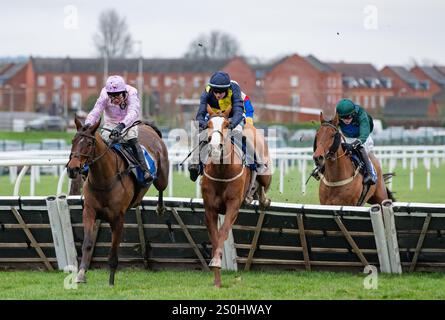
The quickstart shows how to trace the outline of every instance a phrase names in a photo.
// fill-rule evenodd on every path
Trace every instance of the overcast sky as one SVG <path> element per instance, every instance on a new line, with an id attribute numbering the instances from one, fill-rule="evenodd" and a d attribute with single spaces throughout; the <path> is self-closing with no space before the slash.
<path id="1" fill-rule="evenodd" d="M 91 57 L 95 55 L 92 38 L 97 28 L 98 17 L 101 11 L 108 8 L 114 8 L 125 17 L 134 39 L 143 41 L 143 57 L 181 57 L 191 41 L 200 34 L 216 29 L 228 32 L 240 41 L 242 54 L 266 59 L 293 53 L 303 55 L 312 54 L 324 61 L 370 62 L 380 68 L 387 64 L 409 64 L 414 59 L 419 63 L 436 63 L 445 65 L 445 17 L 445 0 L 397 1 L 332 0 L 328 1 L 314 0 L 301 1 L 293 0 L 223 0 L 211 1 L 192 0 L 178 1 L 161 0 L 151 1 L 118 0 L 96 1 L 88 0 L 56 1 L 4 0 L 0 14 L 0 56 L 26 55 L 60 57 Z M 77 9 L 78 25 L 76 29 L 64 28 L 65 23 L 71 21 L 65 11 L 66 5 L 72 5 Z"/>

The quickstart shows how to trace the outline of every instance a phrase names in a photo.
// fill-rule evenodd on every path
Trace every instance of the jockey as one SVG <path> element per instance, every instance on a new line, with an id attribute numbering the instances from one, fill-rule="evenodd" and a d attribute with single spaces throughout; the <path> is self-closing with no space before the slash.
<path id="1" fill-rule="evenodd" d="M 229 125 L 228 129 L 232 131 L 232 135 L 241 138 L 244 124 L 244 108 L 242 94 L 240 87 L 235 81 L 231 81 L 229 74 L 222 71 L 218 71 L 211 76 L 210 81 L 201 96 L 200 103 L 196 118 L 199 123 L 200 130 L 206 129 L 208 120 L 207 111 L 207 104 L 215 111 L 224 111 L 231 107 L 231 111 L 229 115 Z M 201 173 L 201 168 L 199 160 L 199 152 L 195 152 L 188 169 L 190 173 L 190 179 L 194 182 Z M 250 108 L 246 115 L 253 124 L 253 109 L 254 108 Z M 247 154 L 253 155 L 253 148 L 249 144 Z M 250 100 L 245 94 L 246 102 L 251 107 Z M 249 164 L 253 163 L 253 159 L 247 159 Z M 200 135 L 199 141 L 205 138 Z"/>
<path id="2" fill-rule="evenodd" d="M 102 138 L 109 144 L 112 136 L 117 136 L 121 134 L 124 128 L 131 126 L 135 121 L 139 120 L 140 114 L 140 103 L 137 95 L 137 91 L 134 87 L 127 85 L 122 77 L 115 75 L 108 77 L 106 82 L 106 86 L 102 89 L 94 107 L 88 115 L 85 121 L 85 126 L 90 126 L 96 123 L 100 118 L 104 110 L 104 124 L 101 133 Z M 127 132 L 122 138 L 130 145 L 134 155 L 139 163 L 140 167 L 144 173 L 144 180 L 150 183 L 153 179 L 146 164 L 142 149 L 138 141 L 138 130 L 137 125 L 129 128 Z"/>
<path id="3" fill-rule="evenodd" d="M 365 163 L 366 171 L 364 178 L 364 184 L 374 184 L 376 183 L 375 179 L 371 173 L 372 171 L 371 162 L 368 155 L 372 150 L 374 145 L 372 137 L 370 135 L 373 129 L 373 119 L 363 108 L 348 99 L 341 99 L 336 107 L 336 111 L 340 119 L 339 123 L 341 132 L 345 136 L 347 144 L 346 146 L 347 150 L 351 151 L 355 149 L 363 162 Z"/>

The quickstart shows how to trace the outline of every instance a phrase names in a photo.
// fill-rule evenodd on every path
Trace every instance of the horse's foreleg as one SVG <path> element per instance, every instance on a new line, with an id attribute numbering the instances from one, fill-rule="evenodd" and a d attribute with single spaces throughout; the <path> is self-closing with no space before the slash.
<path id="1" fill-rule="evenodd" d="M 212 244 L 212 258 L 210 262 L 209 266 L 213 268 L 214 274 L 214 284 L 217 288 L 221 286 L 221 276 L 220 272 L 221 264 L 221 255 L 217 254 L 218 238 L 218 213 L 215 211 L 206 208 L 205 217 L 205 222 L 209 235 L 210 240 Z"/>
<path id="2" fill-rule="evenodd" d="M 238 198 L 237 200 L 228 202 L 226 206 L 226 212 L 224 222 L 218 231 L 216 247 L 214 251 L 214 256 L 212 260 L 215 262 L 215 266 L 214 270 L 215 274 L 215 286 L 220 288 L 221 284 L 221 275 L 220 271 L 222 262 L 222 258 L 224 243 L 227 239 L 232 226 L 236 219 L 238 214 L 240 204 Z"/>
<path id="3" fill-rule="evenodd" d="M 76 283 L 86 283 L 86 272 L 89 266 L 91 259 L 92 253 L 93 238 L 92 240 L 96 216 L 95 211 L 87 207 L 85 207 L 83 211 L 84 238 L 82 248 L 82 257 L 80 266 L 79 271 L 76 278 Z"/>
<path id="4" fill-rule="evenodd" d="M 270 206 L 271 200 L 267 198 L 265 191 L 265 187 L 261 186 L 260 186 L 258 191 L 260 208 L 262 210 L 264 210 Z"/>
<path id="5" fill-rule="evenodd" d="M 109 260 L 108 259 L 110 270 L 109 285 L 114 286 L 115 274 L 118 264 L 118 249 L 121 239 L 123 228 L 123 214 L 119 214 L 119 218 L 118 218 L 110 224 L 112 231 L 112 242 L 110 251 Z"/>
<path id="6" fill-rule="evenodd" d="M 163 198 L 163 191 L 159 191 L 158 198 L 158 205 L 157 203 L 156 213 L 159 215 L 163 215 L 165 213 L 166 209 L 164 205 Z"/>

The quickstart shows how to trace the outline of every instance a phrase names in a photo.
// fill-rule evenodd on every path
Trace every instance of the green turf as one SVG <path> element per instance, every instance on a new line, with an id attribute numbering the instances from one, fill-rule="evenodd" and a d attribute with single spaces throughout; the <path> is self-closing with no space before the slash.
<path id="1" fill-rule="evenodd" d="M 411 192 L 409 188 L 409 169 L 404 169 L 400 166 L 395 169 L 396 175 L 393 179 L 393 184 L 392 189 L 395 193 L 396 201 L 411 202 L 418 202 L 441 203 L 445 203 L 445 165 L 442 164 L 439 168 L 432 167 L 431 172 L 431 188 L 427 191 L 426 180 L 426 172 L 423 166 L 419 165 L 418 169 L 414 170 L 414 188 Z M 296 169 L 292 169 L 285 177 L 283 194 L 279 192 L 279 174 L 278 170 L 274 173 L 273 182 L 268 194 L 272 201 L 315 204 L 319 204 L 318 195 L 318 188 L 319 182 L 311 179 L 307 186 L 307 190 L 305 195 L 301 195 L 301 180 L 300 175 Z M 177 197 L 195 197 L 196 191 L 196 184 L 191 181 L 182 173 L 174 172 L 173 181 L 173 195 Z M 51 195 L 56 193 L 58 178 L 53 176 L 45 175 L 41 175 L 41 182 L 36 185 L 36 195 Z M 14 187 L 9 181 L 9 176 L 4 175 L 0 177 L 0 195 L 12 195 Z M 29 195 L 29 176 L 25 176 L 20 191 L 21 195 Z M 158 195 L 155 188 L 151 188 L 147 195 L 152 196 Z M 67 192 L 67 187 L 65 183 L 63 192 Z"/>
<path id="2" fill-rule="evenodd" d="M 44 139 L 63 139 L 69 144 L 71 144 L 71 141 L 74 135 L 74 132 L 69 132 L 47 131 L 40 131 L 18 132 L 0 131 L 0 140 L 20 140 L 26 143 L 35 143 L 39 142 Z"/>
<path id="3" fill-rule="evenodd" d="M 0 299 L 155 299 L 316 299 L 445 299 L 445 277 L 441 274 L 426 274 L 418 273 L 399 276 L 389 275 L 378 275 L 378 289 L 365 289 L 363 283 L 366 275 L 345 273 L 285 271 L 277 272 L 222 272 L 223 285 L 221 289 L 214 288 L 212 284 L 213 276 L 212 272 L 196 271 L 151 271 L 127 269 L 118 271 L 116 275 L 116 284 L 113 288 L 108 286 L 108 272 L 104 270 L 93 270 L 87 273 L 88 284 L 79 284 L 77 289 L 68 290 L 64 288 L 64 280 L 68 275 L 61 272 L 18 271 L 12 272 L 0 272 Z"/>

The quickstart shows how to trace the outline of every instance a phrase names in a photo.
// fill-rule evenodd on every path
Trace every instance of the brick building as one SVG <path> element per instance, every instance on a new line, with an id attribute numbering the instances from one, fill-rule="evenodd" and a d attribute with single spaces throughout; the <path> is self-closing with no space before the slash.
<path id="1" fill-rule="evenodd" d="M 307 108 L 326 109 L 331 108 L 342 95 L 341 76 L 339 73 L 317 59 L 313 56 L 303 57 L 295 54 L 283 58 L 273 63 L 267 65 L 253 66 L 255 70 L 258 84 L 256 94 L 259 104 L 258 113 L 262 120 L 278 122 L 288 122 L 307 121 L 319 117 L 313 113 L 306 113 L 302 112 L 302 108 Z M 290 106 L 289 111 L 284 111 L 282 107 L 279 112 L 275 112 L 267 111 L 267 107 L 262 110 L 261 105 L 269 105 Z"/>
<path id="2" fill-rule="evenodd" d="M 437 102 L 430 98 L 420 97 L 393 97 L 388 99 L 388 100 L 383 113 L 386 125 L 411 127 L 426 126 L 439 126 L 443 124 L 439 116 L 438 118 L 439 112 Z"/>
<path id="3" fill-rule="evenodd" d="M 379 73 L 372 64 L 340 63 L 324 63 L 312 55 L 304 56 L 293 54 L 267 64 L 250 64 L 242 57 L 221 60 L 207 59 L 110 59 L 106 65 L 103 59 L 71 58 L 38 58 L 32 57 L 26 61 L 0 65 L 0 111 L 38 111 L 53 114 L 69 114 L 77 110 L 87 111 L 91 109 L 104 83 L 105 74 L 121 74 L 130 85 L 143 89 L 143 116 L 158 115 L 176 124 L 182 123 L 194 117 L 200 96 L 211 74 L 218 70 L 225 70 L 239 83 L 243 91 L 250 96 L 255 107 L 255 119 L 277 122 L 298 122 L 318 119 L 319 112 L 323 110 L 332 116 L 335 104 L 343 97 L 352 99 L 374 115 L 381 116 L 383 108 L 390 97 L 412 97 L 427 98 L 436 103 L 432 96 L 437 96 L 445 87 L 445 67 L 416 67 L 409 71 L 400 66 L 387 66 Z M 142 68 L 143 82 L 139 81 L 140 66 Z"/>
<path id="4" fill-rule="evenodd" d="M 348 98 L 363 107 L 370 113 L 374 115 L 379 115 L 384 107 L 387 99 L 393 95 L 392 83 L 391 78 L 383 76 L 372 64 L 350 63 L 329 63 L 329 66 L 342 75 L 343 97 Z"/>
<path id="5" fill-rule="evenodd" d="M 413 74 L 419 79 L 429 83 L 429 91 L 431 95 L 435 94 L 439 92 L 445 88 L 445 67 L 441 66 L 415 66 L 409 71 Z"/>
<path id="6" fill-rule="evenodd" d="M 0 65 L 0 111 L 9 111 L 13 112 L 18 111 L 33 111 L 34 106 L 33 91 L 34 82 L 33 81 L 32 71 L 30 68 L 28 63 L 24 62 L 11 62 Z"/>
<path id="7" fill-rule="evenodd" d="M 380 71 L 384 76 L 392 79 L 392 84 L 393 92 L 394 96 L 405 97 L 429 97 L 433 94 L 431 88 L 429 80 L 421 80 L 403 66 L 386 66 Z"/>
<path id="8" fill-rule="evenodd" d="M 198 99 L 210 76 L 215 70 L 226 70 L 241 84 L 247 88 L 255 88 L 255 77 L 253 72 L 242 57 L 229 60 L 203 60 L 173 59 L 143 59 L 142 63 L 143 77 L 143 107 L 145 115 L 149 114 L 163 114 L 170 117 L 174 114 L 175 102 L 177 98 Z M 104 72 L 106 68 L 103 59 L 80 59 L 66 58 L 62 59 L 48 58 L 31 58 L 27 64 L 32 71 L 34 80 L 34 103 L 36 110 L 51 113 L 91 109 L 104 83 Z M 109 59 L 108 64 L 108 74 L 121 74 L 129 84 L 140 88 L 138 81 L 139 71 L 139 59 Z"/>

